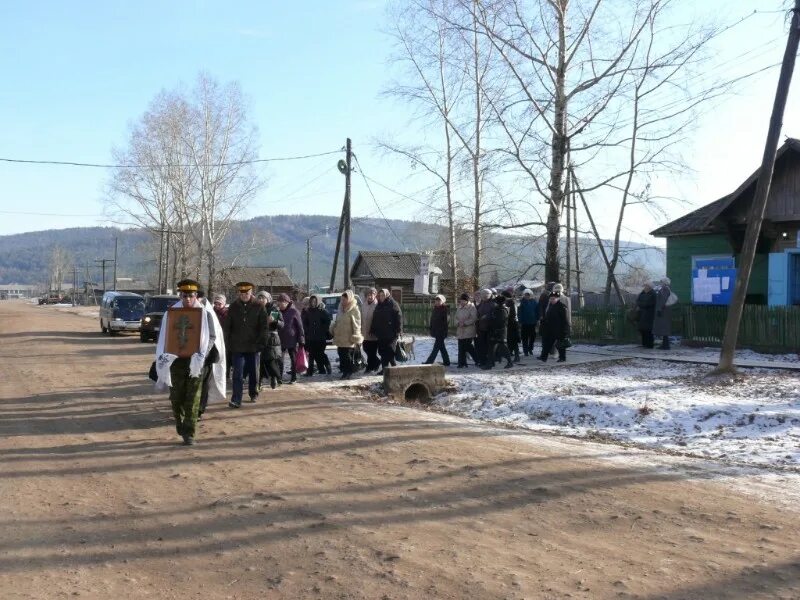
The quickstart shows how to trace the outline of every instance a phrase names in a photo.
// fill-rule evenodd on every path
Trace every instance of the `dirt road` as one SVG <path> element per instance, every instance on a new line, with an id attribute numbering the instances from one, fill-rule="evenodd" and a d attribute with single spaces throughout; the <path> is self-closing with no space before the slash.
<path id="1" fill-rule="evenodd" d="M 146 374 L 154 347 L 133 336 L 101 336 L 96 320 L 70 311 L 2 301 L 0 313 L 0 597 L 5 600 L 21 598 L 367 598 L 641 598 L 800 598 L 800 525 L 781 490 L 745 473 L 724 477 L 706 465 L 684 461 L 671 465 L 658 457 L 615 447 L 504 430 L 400 407 L 375 404 L 317 383 L 289 386 L 237 411 L 214 405 L 201 423 L 196 447 L 183 447 L 174 433 L 167 397 L 153 393 Z"/>

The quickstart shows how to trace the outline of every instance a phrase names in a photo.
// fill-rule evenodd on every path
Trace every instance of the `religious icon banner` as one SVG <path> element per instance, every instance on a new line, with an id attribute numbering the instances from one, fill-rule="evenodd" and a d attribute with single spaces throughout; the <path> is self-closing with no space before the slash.
<path id="1" fill-rule="evenodd" d="M 168 309 L 168 329 L 166 333 L 165 352 L 176 355 L 182 358 L 187 358 L 199 351 L 203 313 L 203 308 L 189 308 L 177 307 Z"/>

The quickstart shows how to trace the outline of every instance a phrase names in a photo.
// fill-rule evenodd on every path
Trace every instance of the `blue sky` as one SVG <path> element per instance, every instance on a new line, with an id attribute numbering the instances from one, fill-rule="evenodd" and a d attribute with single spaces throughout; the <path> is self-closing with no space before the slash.
<path id="1" fill-rule="evenodd" d="M 407 134 L 410 109 L 380 95 L 389 82 L 391 43 L 382 30 L 388 25 L 384 1 L 344 0 L 336 3 L 313 0 L 299 3 L 273 2 L 64 2 L 6 3 L 0 27 L 0 132 L 0 157 L 109 163 L 111 147 L 125 145 L 128 128 L 160 90 L 191 83 L 202 70 L 223 81 L 238 80 L 250 101 L 252 121 L 260 128 L 262 157 L 302 155 L 339 149 L 350 135 L 366 175 L 408 195 L 425 186 L 397 160 L 383 155 L 371 144 L 376 137 Z M 778 70 L 774 69 L 740 87 L 705 116 L 683 153 L 696 172 L 661 184 L 686 200 L 687 204 L 666 206 L 671 218 L 731 191 L 760 161 Z M 104 224 L 102 200 L 107 173 L 102 170 L 0 163 L 0 235 L 45 229 Z M 296 213 L 339 214 L 344 180 L 335 169 L 336 156 L 291 163 L 274 163 L 262 169 L 270 183 L 248 210 L 248 215 Z M 719 39 L 714 50 L 720 65 L 730 75 L 781 60 L 788 27 L 781 14 L 758 14 Z M 774 11 L 786 5 L 785 0 L 710 0 L 701 4 L 704 11 L 727 15 L 723 22 L 732 22 L 755 10 Z M 373 185 L 379 205 L 389 217 L 419 218 L 419 206 Z M 377 208 L 359 178 L 354 179 L 353 216 L 377 215 Z M 784 134 L 800 136 L 797 76 L 785 119 Z M 633 231 L 649 231 L 660 222 L 647 214 L 634 215 Z M 646 241 L 646 236 L 630 234 L 635 241 Z"/>

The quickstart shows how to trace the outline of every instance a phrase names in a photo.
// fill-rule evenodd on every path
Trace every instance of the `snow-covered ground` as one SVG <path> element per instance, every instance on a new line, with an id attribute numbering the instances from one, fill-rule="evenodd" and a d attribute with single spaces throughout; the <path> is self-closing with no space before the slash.
<path id="1" fill-rule="evenodd" d="M 660 450 L 672 451 L 743 464 L 800 470 L 800 372 L 762 369 L 742 369 L 733 382 L 711 383 L 703 377 L 711 371 L 711 366 L 642 359 L 557 366 L 543 367 L 528 356 L 525 360 L 532 368 L 518 367 L 487 372 L 472 368 L 461 370 L 450 367 L 446 375 L 455 388 L 434 398 L 434 405 L 450 413 L 511 426 L 566 435 L 612 440 Z M 424 362 L 432 345 L 431 338 L 417 336 L 415 344 L 416 362 Z M 775 361 L 778 357 L 745 351 L 736 356 L 753 360 Z M 699 352 L 717 357 L 717 349 L 686 349 L 692 353 Z M 454 366 L 456 361 L 455 344 L 447 346 Z M 783 359 L 796 362 L 797 355 L 788 355 Z M 589 350 L 597 346 L 583 346 L 574 348 Z"/>

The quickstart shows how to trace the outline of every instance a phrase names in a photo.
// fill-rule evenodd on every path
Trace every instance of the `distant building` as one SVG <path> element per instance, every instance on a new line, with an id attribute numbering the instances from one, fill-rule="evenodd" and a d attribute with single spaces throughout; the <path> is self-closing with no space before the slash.
<path id="1" fill-rule="evenodd" d="M 438 266 L 436 256 L 429 258 L 428 275 L 421 282 L 421 253 L 360 251 L 357 256 L 351 270 L 351 279 L 354 291 L 362 296 L 364 291 L 372 287 L 389 290 L 393 298 L 400 303 L 430 303 L 435 294 L 443 294 L 448 298 L 452 297 L 453 289 L 452 271 L 449 266 Z M 427 293 L 420 293 L 423 287 Z"/>
<path id="2" fill-rule="evenodd" d="M 10 284 L 0 284 L 0 299 L 32 298 L 39 295 L 40 287 L 33 285 L 29 285 L 12 283 Z"/>
<path id="3" fill-rule="evenodd" d="M 274 297 L 281 293 L 288 293 L 292 298 L 296 297 L 298 290 L 285 267 L 265 267 L 251 266 L 236 266 L 220 269 L 218 276 L 218 284 L 215 289 L 226 294 L 230 302 L 238 296 L 234 285 L 241 281 L 249 281 L 255 285 L 256 290 L 266 290 Z"/>
<path id="4" fill-rule="evenodd" d="M 671 280 L 671 288 L 683 302 L 699 304 L 729 304 L 742 250 L 749 211 L 754 198 L 759 173 L 757 169 L 732 193 L 685 215 L 653 231 L 651 235 L 667 238 L 667 274 Z M 780 306 L 800 304 L 800 140 L 788 138 L 778 151 L 773 177 L 746 297 L 746 303 Z"/>

